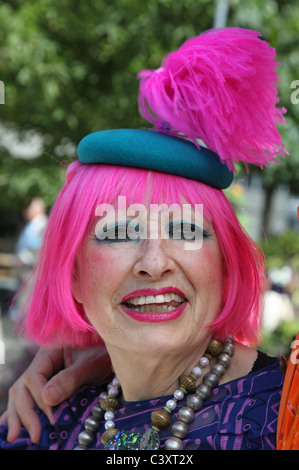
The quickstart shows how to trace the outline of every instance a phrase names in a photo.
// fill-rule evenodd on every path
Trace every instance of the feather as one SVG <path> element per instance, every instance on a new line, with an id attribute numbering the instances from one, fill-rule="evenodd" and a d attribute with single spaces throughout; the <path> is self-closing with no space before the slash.
<path id="1" fill-rule="evenodd" d="M 279 156 L 287 154 L 275 124 L 285 124 L 285 109 L 276 107 L 279 101 L 277 87 L 279 80 L 276 70 L 279 64 L 276 60 L 276 51 L 266 41 L 259 39 L 260 33 L 240 28 L 225 28 L 206 31 L 201 35 L 188 40 L 176 51 L 166 56 L 158 70 L 143 70 L 138 75 L 140 82 L 138 101 L 139 109 L 142 116 L 155 126 L 157 131 L 167 133 L 189 139 L 200 148 L 199 140 L 203 141 L 206 146 L 218 154 L 222 162 L 226 164 L 231 171 L 235 171 L 235 164 L 240 161 L 244 162 L 247 169 L 250 162 L 260 167 L 267 166 Z"/>

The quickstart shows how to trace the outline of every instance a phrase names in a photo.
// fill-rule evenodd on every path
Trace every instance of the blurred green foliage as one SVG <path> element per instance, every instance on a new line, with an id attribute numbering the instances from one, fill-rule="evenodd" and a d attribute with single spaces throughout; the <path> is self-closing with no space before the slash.
<path id="1" fill-rule="evenodd" d="M 299 329 L 299 319 L 295 319 L 287 322 L 282 322 L 275 331 L 271 332 L 263 332 L 260 343 L 258 349 L 262 350 L 266 353 L 271 356 L 278 356 L 282 354 L 288 359 L 291 352 L 291 345 L 298 333 Z"/>
<path id="2" fill-rule="evenodd" d="M 276 356 L 283 353 L 287 359 L 291 351 L 291 344 L 298 333 L 299 329 L 299 319 L 298 315 L 299 309 L 299 285 L 298 281 L 299 267 L 299 234 L 292 231 L 287 231 L 279 236 L 268 237 L 261 242 L 260 245 L 264 252 L 266 257 L 266 265 L 267 269 L 276 268 L 280 269 L 285 266 L 291 266 L 294 272 L 294 275 L 291 300 L 295 311 L 295 318 L 291 321 L 283 321 L 275 331 L 263 331 L 261 341 L 259 348 L 270 355 Z"/>
<path id="3" fill-rule="evenodd" d="M 5 105 L 0 105 L 0 126 L 6 131 L 17 130 L 21 143 L 29 129 L 43 136 L 43 145 L 39 157 L 30 161 L 10 157 L 9 146 L 0 141 L 0 205 L 7 210 L 17 210 L 23 208 L 26 199 L 36 195 L 44 197 L 49 207 L 53 202 L 62 182 L 61 161 L 69 161 L 75 156 L 74 147 L 85 134 L 99 129 L 123 127 L 143 127 L 148 125 L 138 114 L 137 105 L 138 83 L 135 76 L 143 68 L 158 68 L 165 54 L 181 45 L 183 41 L 212 27 L 217 0 L 149 0 L 142 2 L 135 0 L 104 0 L 77 2 L 73 0 L 3 0 L 0 5 L 0 79 L 5 83 Z M 281 105 L 287 107 L 289 124 L 281 129 L 291 156 L 278 166 L 274 165 L 263 173 L 266 185 L 276 185 L 278 181 L 288 183 L 295 191 L 299 176 L 299 153 L 297 147 L 299 136 L 299 106 L 290 103 L 291 81 L 298 79 L 299 61 L 298 41 L 299 21 L 299 6 L 296 0 L 231 0 L 227 25 L 256 29 L 276 48 L 281 63 L 280 74 L 282 79 L 280 85 Z"/>
<path id="4" fill-rule="evenodd" d="M 290 265 L 299 271 L 299 234 L 290 230 L 288 230 L 280 235 L 276 236 L 267 237 L 260 242 L 260 245 L 264 252 L 266 257 L 268 269 L 274 267 L 280 268 L 286 265 Z"/>

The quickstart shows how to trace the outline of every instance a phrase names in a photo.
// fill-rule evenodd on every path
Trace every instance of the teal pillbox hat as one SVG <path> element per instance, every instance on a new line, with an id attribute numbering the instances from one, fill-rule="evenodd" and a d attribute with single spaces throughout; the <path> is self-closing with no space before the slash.
<path id="1" fill-rule="evenodd" d="M 79 160 L 85 164 L 108 164 L 147 169 L 180 176 L 202 182 L 219 189 L 225 189 L 231 185 L 233 178 L 233 174 L 226 165 L 222 163 L 218 155 L 214 152 L 204 147 L 198 148 L 191 142 L 185 139 L 150 130 L 132 129 L 114 129 L 100 131 L 89 134 L 80 141 L 77 151 Z"/>

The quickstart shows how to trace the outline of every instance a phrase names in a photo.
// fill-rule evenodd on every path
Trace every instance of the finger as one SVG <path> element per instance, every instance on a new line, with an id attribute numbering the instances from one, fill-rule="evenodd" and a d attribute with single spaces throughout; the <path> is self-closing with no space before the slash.
<path id="1" fill-rule="evenodd" d="M 4 411 L 0 417 L 0 425 L 4 425 L 3 424 L 7 423 L 8 415 L 7 409 L 5 412 Z"/>
<path id="2" fill-rule="evenodd" d="M 37 356 L 36 356 L 32 365 L 23 375 L 23 382 L 31 394 L 38 407 L 46 414 L 51 424 L 54 424 L 53 416 L 51 407 L 52 405 L 45 402 L 43 396 L 43 390 L 49 379 L 62 366 L 63 360 L 63 355 L 62 350 L 40 350 Z M 22 414 L 22 411 L 18 405 L 17 407 L 17 411 Z M 18 400 L 16 404 L 20 404 Z"/>
<path id="3" fill-rule="evenodd" d="M 40 437 L 41 431 L 41 426 L 40 421 L 35 409 L 33 400 L 30 393 L 25 389 L 23 392 L 23 399 L 26 406 L 22 411 L 21 416 L 17 410 L 15 404 L 15 398 L 11 392 L 8 402 L 7 419 L 8 426 L 8 430 L 7 441 L 10 443 L 14 442 L 19 435 L 21 431 L 21 427 L 22 423 L 27 430 L 29 434 L 30 438 L 33 443 L 37 443 Z"/>
<path id="4" fill-rule="evenodd" d="M 48 418 L 51 424 L 54 424 L 52 409 L 44 400 L 42 395 L 42 391 L 48 381 L 42 374 L 36 374 L 34 377 L 30 375 L 26 376 L 24 374 L 24 384 L 30 393 L 32 397 L 32 401 L 35 402 L 39 409 L 43 411 Z M 23 406 L 21 406 L 21 401 L 22 397 L 18 398 L 16 395 L 16 402 L 17 410 L 21 418 L 22 418 L 24 412 L 23 410 Z M 25 400 L 28 395 L 24 392 L 23 400 Z"/>
<path id="5" fill-rule="evenodd" d="M 13 443 L 16 440 L 19 435 L 21 431 L 21 422 L 14 408 L 13 404 L 12 403 L 9 407 L 8 405 L 9 410 L 7 414 L 7 421 L 8 429 L 7 440 L 9 443 Z"/>
<path id="6" fill-rule="evenodd" d="M 46 384 L 42 391 L 42 398 L 44 402 L 49 406 L 55 406 L 67 399 L 71 396 L 84 384 L 86 384 L 85 375 L 83 374 L 81 369 L 79 369 L 73 365 L 68 368 L 61 371 L 49 380 Z"/>

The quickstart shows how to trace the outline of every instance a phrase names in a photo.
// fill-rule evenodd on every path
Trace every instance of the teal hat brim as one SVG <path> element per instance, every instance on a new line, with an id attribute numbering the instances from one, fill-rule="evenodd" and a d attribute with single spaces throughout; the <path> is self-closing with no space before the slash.
<path id="1" fill-rule="evenodd" d="M 88 135 L 81 140 L 77 150 L 79 160 L 85 164 L 108 164 L 147 169 L 181 176 L 205 183 L 216 188 L 223 189 L 229 187 L 233 180 L 233 174 L 226 165 L 221 162 L 218 155 L 205 147 L 197 148 L 193 143 L 182 138 L 176 137 L 150 130 L 132 129 L 115 129 L 95 132 Z"/>

